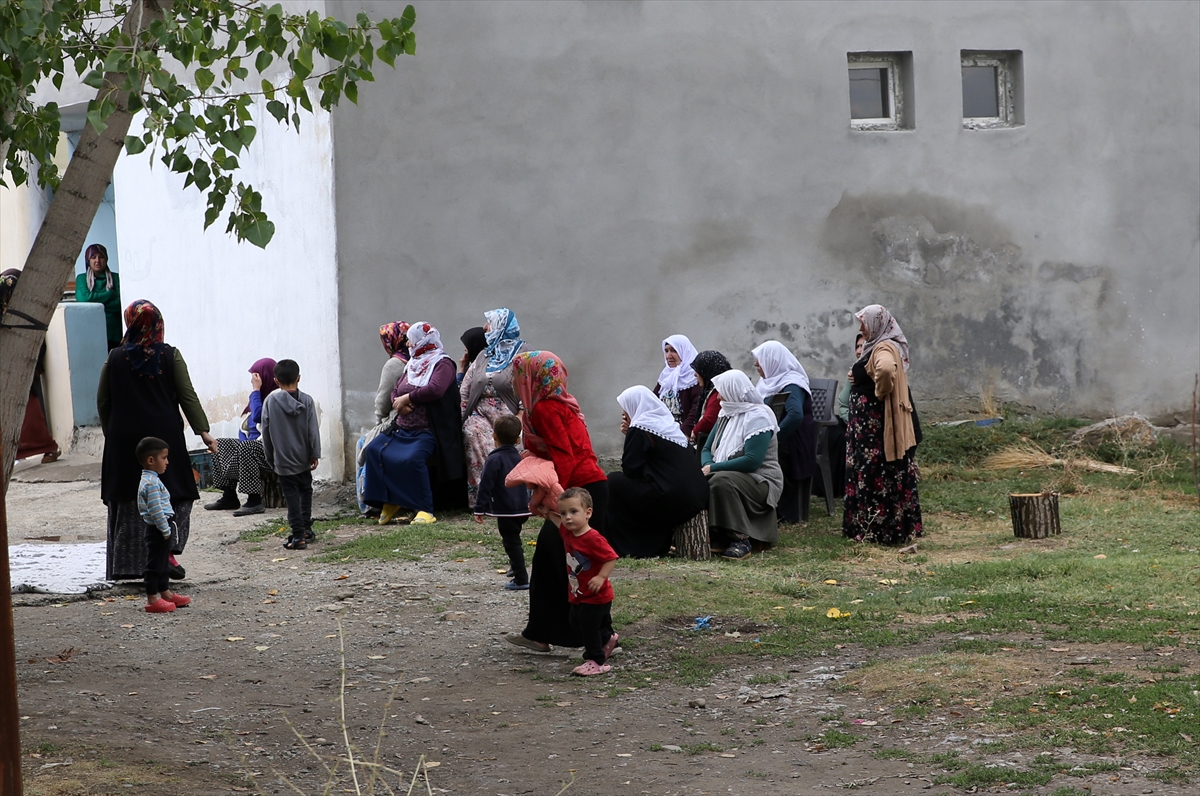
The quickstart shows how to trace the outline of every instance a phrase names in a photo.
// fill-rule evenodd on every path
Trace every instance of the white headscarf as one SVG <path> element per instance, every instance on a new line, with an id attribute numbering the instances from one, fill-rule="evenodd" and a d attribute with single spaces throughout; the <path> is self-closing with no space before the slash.
<path id="1" fill-rule="evenodd" d="M 674 348 L 680 357 L 682 363 L 675 367 L 665 366 L 658 378 L 659 389 L 660 394 L 677 393 L 698 384 L 698 379 L 691 365 L 698 352 L 686 336 L 677 334 L 668 337 L 662 342 L 663 350 L 669 344 Z"/>
<path id="2" fill-rule="evenodd" d="M 806 392 L 810 392 L 808 376 L 796 357 L 780 342 L 772 340 L 762 343 L 751 351 L 764 374 L 755 387 L 762 399 L 767 399 L 783 391 L 787 385 L 795 384 Z"/>
<path id="3" fill-rule="evenodd" d="M 884 340 L 890 340 L 898 347 L 902 360 L 903 368 L 907 371 L 910 364 L 908 343 L 901 329 L 889 311 L 880 304 L 869 305 L 854 314 L 866 327 L 863 352 L 858 361 L 867 362 L 876 344 Z"/>
<path id="4" fill-rule="evenodd" d="M 412 352 L 405 377 L 410 385 L 419 387 L 428 384 L 435 366 L 441 359 L 451 359 L 443 349 L 440 334 L 436 328 L 426 322 L 418 322 L 411 325 L 406 335 Z"/>
<path id="5" fill-rule="evenodd" d="M 686 448 L 688 443 L 679 426 L 670 412 L 659 398 L 649 389 L 641 385 L 635 385 L 623 391 L 617 398 L 617 402 L 630 418 L 630 426 L 638 428 Z"/>
<path id="6" fill-rule="evenodd" d="M 730 370 L 713 377 L 713 387 L 721 398 L 720 418 L 729 418 L 712 450 L 715 463 L 724 462 L 743 451 L 747 439 L 765 431 L 777 432 L 779 428 L 773 411 L 764 404 L 763 400 L 746 374 L 738 370 Z"/>

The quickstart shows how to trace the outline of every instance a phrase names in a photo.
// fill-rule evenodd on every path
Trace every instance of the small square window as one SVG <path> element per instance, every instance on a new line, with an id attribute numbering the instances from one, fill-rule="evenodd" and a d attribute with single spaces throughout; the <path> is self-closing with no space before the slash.
<path id="1" fill-rule="evenodd" d="M 1018 126 L 1024 123 L 1021 105 L 1021 51 L 961 51 L 961 63 L 963 114 L 963 126 L 967 129 L 989 129 Z"/>
<path id="2" fill-rule="evenodd" d="M 911 85 L 906 82 L 910 73 L 911 53 L 888 53 L 867 52 L 848 54 L 848 68 L 851 127 L 856 130 L 881 131 L 911 129 Z"/>

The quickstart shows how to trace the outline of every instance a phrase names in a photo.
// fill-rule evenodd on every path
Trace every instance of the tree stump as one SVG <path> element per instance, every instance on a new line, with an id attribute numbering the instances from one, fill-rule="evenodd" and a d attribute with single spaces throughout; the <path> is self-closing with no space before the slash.
<path id="1" fill-rule="evenodd" d="M 1015 537 L 1038 539 L 1061 534 L 1059 511 L 1058 492 L 1044 492 L 1037 494 L 1009 494 L 1011 516 Z"/>
<path id="2" fill-rule="evenodd" d="M 262 485 L 262 496 L 263 505 L 268 508 L 278 508 L 283 507 L 287 504 L 282 493 L 278 478 L 274 471 L 268 468 L 262 468 L 260 471 L 260 477 Z"/>
<path id="3" fill-rule="evenodd" d="M 709 560 L 711 556 L 710 542 L 707 521 L 707 511 L 700 511 L 697 515 L 687 522 L 674 527 L 673 536 L 676 556 L 696 560 Z"/>

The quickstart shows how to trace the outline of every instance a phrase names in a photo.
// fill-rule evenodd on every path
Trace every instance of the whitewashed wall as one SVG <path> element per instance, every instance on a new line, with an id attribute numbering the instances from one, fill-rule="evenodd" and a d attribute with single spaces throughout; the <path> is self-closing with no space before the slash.
<path id="1" fill-rule="evenodd" d="M 253 184 L 263 195 L 263 208 L 276 225 L 275 237 L 264 251 L 226 235 L 224 218 L 203 231 L 205 199 L 194 187 L 184 190 L 184 180 L 144 154 L 121 157 L 114 174 L 118 239 L 122 258 L 122 299 L 126 305 L 140 297 L 154 302 L 164 314 L 166 340 L 181 349 L 216 436 L 235 436 L 250 389 L 248 367 L 260 357 L 295 359 L 301 366 L 301 389 L 313 396 L 319 408 L 324 456 L 316 476 L 341 479 L 344 469 L 338 330 L 338 300 L 332 152 L 329 116 L 322 112 L 304 119 L 300 135 L 276 124 L 261 104 L 254 109 L 259 131 L 251 150 L 240 158 L 242 168 L 234 179 Z M 141 134 L 137 120 L 131 134 Z"/>

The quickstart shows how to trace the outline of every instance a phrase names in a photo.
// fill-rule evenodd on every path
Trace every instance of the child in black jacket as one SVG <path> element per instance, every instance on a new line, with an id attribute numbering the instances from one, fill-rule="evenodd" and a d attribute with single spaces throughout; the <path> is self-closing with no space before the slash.
<path id="1" fill-rule="evenodd" d="M 521 457 L 515 446 L 522 432 L 522 424 L 516 416 L 506 415 L 495 420 L 493 430 L 494 450 L 490 453 L 482 471 L 474 513 L 476 522 L 482 524 L 484 515 L 496 517 L 504 549 L 509 559 L 511 580 L 503 588 L 507 590 L 528 590 L 529 582 L 520 535 L 523 523 L 530 515 L 528 508 L 529 496 L 526 486 L 505 487 L 505 480 L 510 471 L 520 462 Z"/>

